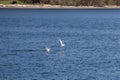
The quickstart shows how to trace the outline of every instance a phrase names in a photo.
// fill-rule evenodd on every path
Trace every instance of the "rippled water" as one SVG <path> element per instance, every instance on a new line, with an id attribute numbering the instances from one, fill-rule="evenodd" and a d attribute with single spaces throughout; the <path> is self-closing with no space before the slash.
<path id="1" fill-rule="evenodd" d="M 119 80 L 120 78 L 120 9 L 98 10 L 94 9 L 94 10 L 76 10 L 50 9 L 52 10 L 44 9 L 0 9 L 0 80 Z M 58 39 L 63 39 L 65 42 L 65 47 L 61 48 Z M 45 50 L 45 47 L 50 47 L 51 50 L 48 54 Z"/>

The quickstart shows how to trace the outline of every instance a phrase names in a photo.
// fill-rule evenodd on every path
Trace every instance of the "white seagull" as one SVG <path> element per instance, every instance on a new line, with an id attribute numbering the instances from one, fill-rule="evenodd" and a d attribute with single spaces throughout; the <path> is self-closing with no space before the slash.
<path id="1" fill-rule="evenodd" d="M 63 40 L 59 39 L 61 46 L 62 47 L 66 46 L 65 45 Z"/>
<path id="2" fill-rule="evenodd" d="M 44 49 L 48 52 L 50 52 L 50 48 L 45 47 L 47 48 Z"/>

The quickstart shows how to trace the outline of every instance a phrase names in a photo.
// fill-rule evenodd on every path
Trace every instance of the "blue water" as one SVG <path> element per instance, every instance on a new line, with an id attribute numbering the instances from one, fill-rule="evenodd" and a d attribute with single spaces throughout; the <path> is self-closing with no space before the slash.
<path id="1" fill-rule="evenodd" d="M 91 10 L 85 9 L 87 10 L 77 10 L 68 9 L 70 10 L 58 9 L 49 9 L 51 10 L 45 9 L 0 9 L 0 80 L 120 80 L 120 9 L 104 9 L 97 10 L 95 9 Z M 60 46 L 59 39 L 63 39 L 65 43 L 65 47 Z M 50 52 L 45 52 L 45 47 L 51 48 Z"/>

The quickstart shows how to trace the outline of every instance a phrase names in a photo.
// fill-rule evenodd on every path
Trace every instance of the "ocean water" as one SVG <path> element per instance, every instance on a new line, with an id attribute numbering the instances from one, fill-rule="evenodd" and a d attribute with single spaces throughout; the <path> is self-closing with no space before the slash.
<path id="1" fill-rule="evenodd" d="M 72 9 L 20 9 L 0 9 L 0 80 L 120 80 L 120 9 L 98 9 L 100 10 L 94 9 L 80 9 L 82 10 L 76 9 L 74 10 Z M 59 39 L 63 39 L 65 43 L 65 47 L 60 46 Z M 45 47 L 48 47 L 52 50 L 49 52 L 45 52 Z"/>

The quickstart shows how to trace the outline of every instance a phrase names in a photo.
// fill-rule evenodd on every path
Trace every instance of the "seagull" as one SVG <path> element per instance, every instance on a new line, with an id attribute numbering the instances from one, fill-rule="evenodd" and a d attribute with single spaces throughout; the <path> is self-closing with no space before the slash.
<path id="1" fill-rule="evenodd" d="M 50 48 L 45 47 L 47 48 L 44 49 L 48 52 L 50 52 Z"/>
<path id="2" fill-rule="evenodd" d="M 63 40 L 59 39 L 61 46 L 62 47 L 66 46 L 65 45 Z"/>

